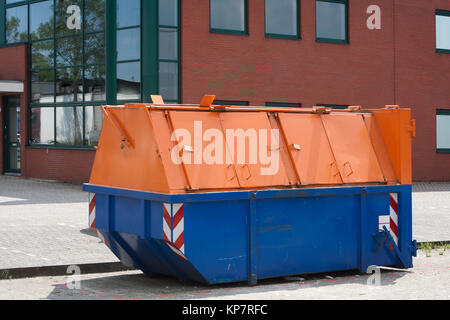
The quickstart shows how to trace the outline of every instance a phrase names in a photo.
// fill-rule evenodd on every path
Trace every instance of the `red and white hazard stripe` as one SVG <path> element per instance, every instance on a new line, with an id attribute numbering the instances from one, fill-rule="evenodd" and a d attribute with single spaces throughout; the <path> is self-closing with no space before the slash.
<path id="1" fill-rule="evenodd" d="M 89 193 L 89 228 L 94 231 L 101 240 L 108 246 L 110 246 L 109 242 L 107 241 L 101 233 L 96 227 L 96 195 L 94 194 Z"/>
<path id="2" fill-rule="evenodd" d="M 397 246 L 398 246 L 398 235 L 399 237 L 398 228 L 399 219 L 398 200 L 398 194 L 394 193 L 390 195 L 390 228 L 391 234 Z"/>
<path id="3" fill-rule="evenodd" d="M 184 204 L 173 204 L 173 205 L 165 203 L 163 206 L 163 234 L 164 240 L 168 245 L 177 255 L 179 257 L 184 260 L 188 260 L 185 255 L 184 232 Z"/>
<path id="4" fill-rule="evenodd" d="M 96 195 L 94 194 L 89 193 L 89 228 L 93 230 L 96 230 Z"/>

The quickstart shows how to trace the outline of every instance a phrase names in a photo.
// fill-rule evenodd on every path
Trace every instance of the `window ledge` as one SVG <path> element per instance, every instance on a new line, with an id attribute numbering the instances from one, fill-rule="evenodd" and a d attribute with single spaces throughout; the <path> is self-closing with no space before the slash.
<path id="1" fill-rule="evenodd" d="M 450 49 L 436 49 L 436 52 L 439 53 L 445 53 L 450 54 Z"/>
<path id="2" fill-rule="evenodd" d="M 442 154 L 450 154 L 450 149 L 437 149 L 437 153 Z"/>
<path id="3" fill-rule="evenodd" d="M 294 40 L 302 40 L 301 36 L 293 35 L 288 35 L 274 34 L 266 33 L 265 36 L 266 38 L 277 39 Z"/>
<path id="4" fill-rule="evenodd" d="M 210 33 L 227 34 L 234 35 L 238 35 L 249 36 L 249 35 L 248 31 L 239 31 L 235 30 L 221 29 L 210 29 Z"/>
<path id="5" fill-rule="evenodd" d="M 316 38 L 316 42 L 325 43 L 342 44 L 349 44 L 351 43 L 347 40 L 330 39 L 326 38 Z"/>

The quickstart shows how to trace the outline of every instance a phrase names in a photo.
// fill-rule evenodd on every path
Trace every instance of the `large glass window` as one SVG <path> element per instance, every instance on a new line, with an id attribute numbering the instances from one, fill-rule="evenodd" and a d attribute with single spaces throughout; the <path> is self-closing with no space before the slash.
<path id="1" fill-rule="evenodd" d="M 143 95 L 153 92 L 142 92 L 142 39 L 142 34 L 150 31 L 142 27 L 142 16 L 148 16 L 155 21 L 158 12 L 144 13 L 141 6 L 144 0 L 5 0 L 5 40 L 9 43 L 29 42 L 30 46 L 30 92 L 29 117 L 30 125 L 29 144 L 40 146 L 59 146 L 86 147 L 95 146 L 99 135 L 103 118 L 100 105 L 142 101 Z M 180 68 L 179 43 L 180 39 L 179 8 L 180 0 L 159 0 L 159 42 L 147 44 L 159 50 L 157 61 L 158 70 L 151 70 L 147 73 L 159 72 L 156 79 L 152 76 L 152 88 L 160 93 L 168 103 L 180 103 Z M 106 57 L 106 47 L 111 50 L 111 56 Z M 108 31 L 108 43 L 106 43 L 106 31 Z M 107 72 L 113 77 L 107 80 Z M 153 61 L 147 65 L 156 65 Z"/>
<path id="2" fill-rule="evenodd" d="M 436 48 L 438 52 L 450 53 L 450 11 L 436 10 Z"/>
<path id="3" fill-rule="evenodd" d="M 323 42 L 348 43 L 348 0 L 316 0 L 316 40 Z"/>
<path id="4" fill-rule="evenodd" d="M 266 36 L 273 37 L 290 38 L 294 38 L 296 39 L 300 37 L 300 0 L 265 0 L 265 28 Z"/>
<path id="5" fill-rule="evenodd" d="M 30 122 L 31 128 L 29 138 L 32 145 L 47 145 L 79 147 L 95 146 L 96 134 L 91 134 L 102 120 L 99 105 L 106 104 L 105 75 L 105 0 L 65 0 L 19 1 L 7 0 L 6 5 L 6 17 L 5 36 L 7 43 L 30 42 L 31 53 L 30 76 L 31 95 L 30 100 Z"/>
<path id="6" fill-rule="evenodd" d="M 178 0 L 159 0 L 159 93 L 167 103 L 180 103 L 179 72 L 180 68 L 179 59 L 179 35 L 180 31 L 179 24 Z"/>
<path id="7" fill-rule="evenodd" d="M 450 153 L 450 110 L 437 110 L 437 148 L 438 152 L 446 153 Z"/>
<path id="8" fill-rule="evenodd" d="M 211 32 L 213 32 L 243 34 L 247 34 L 247 0 L 210 0 L 210 28 Z"/>

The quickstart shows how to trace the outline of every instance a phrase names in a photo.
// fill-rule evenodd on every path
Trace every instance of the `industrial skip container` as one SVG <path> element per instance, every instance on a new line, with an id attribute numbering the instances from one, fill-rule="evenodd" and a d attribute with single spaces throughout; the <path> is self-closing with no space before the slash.
<path id="1" fill-rule="evenodd" d="M 375 110 L 364 110 L 360 107 L 350 107 L 346 110 L 334 110 L 318 106 L 310 109 L 218 106 L 213 105 L 214 96 L 205 96 L 200 105 L 166 105 L 159 96 L 153 96 L 153 103 L 102 107 L 105 118 L 89 184 L 83 187 L 90 194 L 89 223 L 124 265 L 139 269 L 150 275 L 162 274 L 177 277 L 180 281 L 213 284 L 246 281 L 254 285 L 261 279 L 301 274 L 358 269 L 365 273 L 370 266 L 394 266 L 400 268 L 410 268 L 417 249 L 412 233 L 411 139 L 415 134 L 415 122 L 411 120 L 410 110 L 392 106 Z M 266 172 L 271 164 L 263 154 L 277 155 L 271 160 L 278 159 L 276 170 Z M 221 134 L 228 138 L 232 132 L 246 133 L 239 144 L 239 135 L 219 142 Z M 210 150 L 214 161 L 201 158 Z M 261 156 L 256 160 L 252 158 L 252 150 Z M 219 162 L 221 151 L 228 156 Z M 239 160 L 239 146 L 245 150 Z"/>

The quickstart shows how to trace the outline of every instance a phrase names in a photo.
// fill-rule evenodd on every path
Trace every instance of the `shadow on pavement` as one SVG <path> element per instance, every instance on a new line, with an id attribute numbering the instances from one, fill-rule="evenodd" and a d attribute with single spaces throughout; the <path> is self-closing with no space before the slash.
<path id="1" fill-rule="evenodd" d="M 151 278 L 140 272 L 136 271 L 128 274 L 114 275 L 98 278 L 82 280 L 79 289 L 71 289 L 69 284 L 54 284 L 54 288 L 47 298 L 53 300 L 162 300 L 217 299 L 221 300 L 236 295 L 264 294 L 282 291 L 297 291 L 301 298 L 301 290 L 309 288 L 320 288 L 351 284 L 364 286 L 368 286 L 369 275 L 360 275 L 348 272 L 291 277 L 263 280 L 256 287 L 251 287 L 244 283 L 239 283 L 209 286 L 205 285 L 186 285 L 174 278 L 162 277 Z M 396 281 L 404 276 L 406 272 L 381 272 L 381 288 L 395 285 Z M 341 299 L 347 299 L 343 295 Z M 250 295 L 248 299 L 253 299 Z"/>

